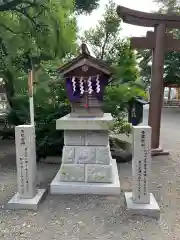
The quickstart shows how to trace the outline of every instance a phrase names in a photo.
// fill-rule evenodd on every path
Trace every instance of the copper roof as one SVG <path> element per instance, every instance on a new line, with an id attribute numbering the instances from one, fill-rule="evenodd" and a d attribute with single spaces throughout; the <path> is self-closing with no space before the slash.
<path id="1" fill-rule="evenodd" d="M 82 53 L 78 56 L 61 67 L 57 70 L 58 72 L 64 74 L 62 73 L 69 70 L 67 69 L 69 69 L 74 65 L 80 61 L 84 59 L 86 59 L 101 67 L 102 68 L 103 68 L 110 73 L 111 73 L 112 70 L 108 64 L 107 64 L 103 61 L 96 58 L 90 55 L 89 51 L 86 45 L 84 44 L 83 43 L 81 47 L 82 49 Z"/>

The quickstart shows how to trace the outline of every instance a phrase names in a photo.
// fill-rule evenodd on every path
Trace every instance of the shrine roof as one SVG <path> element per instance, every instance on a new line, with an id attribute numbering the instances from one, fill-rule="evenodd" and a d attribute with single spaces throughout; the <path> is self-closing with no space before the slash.
<path id="1" fill-rule="evenodd" d="M 103 61 L 96 58 L 90 55 L 90 54 L 85 44 L 83 45 L 82 43 L 82 53 L 72 60 L 70 61 L 66 64 L 61 67 L 57 70 L 59 73 L 64 75 L 68 73 L 77 68 L 81 67 L 85 65 L 90 66 L 94 68 L 99 70 L 99 71 L 103 72 L 108 75 L 111 75 L 112 71 L 110 67 L 110 66 Z"/>
<path id="2" fill-rule="evenodd" d="M 123 19 L 123 21 L 130 24 L 135 25 L 146 27 L 154 27 L 157 25 L 162 24 L 162 23 L 166 25 L 167 28 L 180 28 L 180 16 L 175 14 L 163 14 L 153 13 L 149 13 L 138 11 L 123 7 L 124 6 L 118 6 L 117 9 L 117 13 L 119 17 Z"/>

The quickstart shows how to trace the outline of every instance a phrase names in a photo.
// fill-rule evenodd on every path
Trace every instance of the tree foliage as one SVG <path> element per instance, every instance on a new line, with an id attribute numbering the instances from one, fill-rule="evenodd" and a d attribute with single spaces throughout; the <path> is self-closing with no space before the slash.
<path id="1" fill-rule="evenodd" d="M 154 2 L 156 2 L 158 4 L 159 8 L 159 12 L 163 13 L 174 14 L 172 13 L 177 13 L 180 9 L 180 1 L 178 0 L 154 0 Z"/>
<path id="2" fill-rule="evenodd" d="M 139 78 L 139 70 L 137 66 L 138 65 L 137 60 L 135 53 L 131 50 L 129 40 L 119 40 L 119 43 L 115 44 L 114 46 L 117 53 L 118 54 L 114 55 L 114 59 L 112 62 L 112 66 L 114 73 L 114 78 L 115 78 L 117 83 L 126 83 L 135 84 L 138 82 Z"/>
<path id="3" fill-rule="evenodd" d="M 32 66 L 37 67 L 44 61 L 54 60 L 56 58 L 62 59 L 68 54 L 76 50 L 76 23 L 74 11 L 73 1 L 65 1 L 55 0 L 51 1 L 47 0 L 38 0 L 16 1 L 14 0 L 10 2 L 4 1 L 0 6 L 0 75 L 5 80 L 7 93 L 10 104 L 12 106 L 11 98 L 14 93 L 14 79 L 25 72 L 27 75 L 27 72 Z"/>
<path id="4" fill-rule="evenodd" d="M 139 72 L 137 66 L 136 58 L 134 52 L 130 48 L 129 40 L 125 39 L 124 40 L 120 38 L 121 34 L 121 20 L 118 16 L 116 12 L 116 8 L 117 6 L 113 0 L 110 0 L 108 4 L 105 7 L 105 11 L 103 15 L 102 20 L 98 21 L 97 25 L 95 27 L 85 31 L 82 39 L 86 42 L 92 51 L 96 58 L 106 61 L 110 65 L 111 65 L 114 70 L 114 74 L 115 78 L 119 82 L 135 82 L 139 76 Z"/>
<path id="5" fill-rule="evenodd" d="M 47 0 L 19 1 L 13 1 L 9 4 L 7 3 L 3 5 L 6 10 L 0 11 L 0 24 L 1 32 L 0 36 L 1 46 L 1 62 L 0 69 L 8 67 L 9 64 L 23 66 L 26 71 L 29 66 L 29 59 L 32 59 L 34 64 L 38 64 L 44 60 L 51 60 L 58 56 L 60 58 L 64 57 L 66 53 L 71 51 L 72 43 L 76 36 L 76 24 L 75 19 L 73 16 L 73 5 L 72 1 L 57 1 L 55 0 L 51 1 Z M 59 47 L 60 43 L 62 47 Z"/>
<path id="6" fill-rule="evenodd" d="M 102 60 L 107 60 L 108 58 L 112 58 L 113 52 L 114 54 L 115 49 L 113 45 L 118 42 L 118 35 L 120 34 L 121 26 L 120 28 L 121 21 L 118 16 L 116 12 L 116 5 L 113 0 L 110 0 L 108 4 L 105 7 L 105 11 L 102 17 L 102 20 L 98 21 L 97 25 L 93 28 L 91 28 L 88 30 L 84 32 L 84 39 L 91 48 L 96 57 Z"/>
<path id="7" fill-rule="evenodd" d="M 60 155 L 61 153 L 64 142 L 63 141 L 63 131 L 56 131 L 56 120 L 61 117 L 69 113 L 70 109 L 69 101 L 67 101 L 65 88 L 64 83 L 53 69 L 58 67 L 55 60 L 54 62 L 46 63 L 36 70 L 34 75 L 34 79 L 38 79 L 38 84 L 34 86 L 34 105 L 36 132 L 36 136 L 37 156 L 38 158 L 49 155 Z M 8 116 L 8 122 L 10 125 L 14 125 L 29 124 L 30 120 L 29 102 L 28 93 L 27 73 L 14 79 L 15 90 L 15 94 L 12 98 L 13 103 L 13 107 L 10 112 Z"/>
<path id="8" fill-rule="evenodd" d="M 151 77 L 151 69 L 152 55 L 152 51 L 150 50 L 139 50 L 137 54 L 138 62 L 139 60 L 140 76 L 142 81 L 143 81 L 145 88 L 146 88 L 150 85 Z"/>
<path id="9" fill-rule="evenodd" d="M 90 13 L 99 6 L 99 0 L 75 0 L 75 2 L 76 8 L 78 13 Z"/>
<path id="10" fill-rule="evenodd" d="M 165 54 L 164 74 L 164 82 L 168 84 L 179 84 L 180 86 L 180 76 L 179 72 L 180 68 L 179 69 L 180 63 L 180 52 L 174 52 L 176 51 L 172 52 L 169 52 Z M 179 14 L 180 12 L 180 1 L 178 0 L 160 0 L 156 2 L 158 2 L 160 7 L 159 11 L 166 14 Z M 180 30 L 178 29 L 169 29 L 168 28 L 167 33 L 173 33 L 173 37 L 176 39 L 180 39 Z"/>
<path id="11" fill-rule="evenodd" d="M 168 52 L 165 54 L 164 69 L 164 82 L 167 84 L 180 84 L 179 65 L 180 67 L 180 52 Z M 150 83 L 151 75 L 151 70 L 152 52 L 149 50 L 146 50 L 142 51 L 138 51 L 138 53 L 140 61 L 140 73 L 142 78 L 146 85 Z M 158 12 L 165 14 L 171 14 L 171 15 L 180 13 L 180 1 L 178 0 L 156 0 L 154 1 L 158 4 L 159 8 Z M 180 39 L 180 30 L 178 29 L 167 29 L 167 33 L 173 33 L 174 38 L 176 39 Z"/>

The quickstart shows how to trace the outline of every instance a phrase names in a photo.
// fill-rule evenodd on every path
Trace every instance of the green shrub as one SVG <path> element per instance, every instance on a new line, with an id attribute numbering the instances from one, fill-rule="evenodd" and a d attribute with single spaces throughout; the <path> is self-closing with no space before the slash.
<path id="1" fill-rule="evenodd" d="M 62 152 L 62 149 L 64 144 L 63 131 L 57 130 L 56 129 L 56 121 L 59 117 L 60 118 L 69 113 L 70 109 L 69 110 L 69 105 L 65 104 L 61 104 L 56 106 L 55 107 L 51 105 L 47 106 L 48 105 L 39 108 L 39 114 L 36 119 L 36 138 L 37 152 L 37 156 L 38 158 L 42 157 L 51 156 L 60 156 Z"/>
<path id="2" fill-rule="evenodd" d="M 128 123 L 126 119 L 127 119 L 128 109 L 128 103 L 133 97 L 138 96 L 145 96 L 145 92 L 141 89 L 136 86 L 130 86 L 130 85 L 126 83 L 127 84 L 120 84 L 113 86 L 108 86 L 105 93 L 104 102 L 104 112 L 110 112 L 112 115 L 114 119 L 112 125 L 110 126 L 110 130 L 114 132 L 116 134 L 124 134 L 129 135 L 131 132 L 131 124 Z"/>

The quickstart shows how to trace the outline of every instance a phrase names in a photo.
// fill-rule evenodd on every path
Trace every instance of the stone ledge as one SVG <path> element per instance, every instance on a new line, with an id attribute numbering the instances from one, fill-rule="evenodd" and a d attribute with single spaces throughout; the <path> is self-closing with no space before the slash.
<path id="1" fill-rule="evenodd" d="M 56 129 L 59 130 L 99 130 L 108 130 L 111 123 L 112 123 L 113 119 L 111 114 L 109 113 L 104 113 L 104 116 L 102 117 L 71 117 L 70 114 L 67 115 L 61 118 L 56 120 Z"/>

